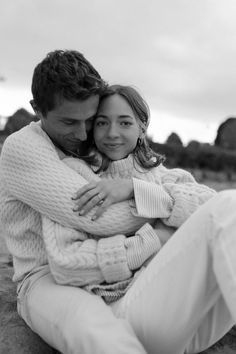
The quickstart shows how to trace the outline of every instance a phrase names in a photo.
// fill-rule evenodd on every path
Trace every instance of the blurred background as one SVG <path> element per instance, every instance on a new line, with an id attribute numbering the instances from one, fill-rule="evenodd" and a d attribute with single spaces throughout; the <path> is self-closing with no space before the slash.
<path id="1" fill-rule="evenodd" d="M 236 0 L 85 0 L 0 0 L 0 43 L 1 47 L 0 62 L 0 134 L 1 142 L 10 134 L 36 118 L 29 104 L 31 97 L 31 79 L 34 68 L 45 56 L 48 52 L 57 49 L 75 49 L 81 51 L 92 63 L 109 84 L 117 83 L 134 85 L 145 98 L 149 104 L 151 112 L 151 121 L 148 133 L 153 148 L 166 155 L 167 165 L 185 167 L 191 170 L 199 180 L 213 179 L 217 181 L 233 184 L 236 180 L 236 95 Z"/>

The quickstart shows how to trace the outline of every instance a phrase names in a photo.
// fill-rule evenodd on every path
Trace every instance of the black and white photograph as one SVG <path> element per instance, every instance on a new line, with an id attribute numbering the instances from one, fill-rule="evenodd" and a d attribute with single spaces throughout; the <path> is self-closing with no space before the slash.
<path id="1" fill-rule="evenodd" d="M 0 4 L 0 323 L 0 354 L 236 354 L 236 0 L 2 0 Z"/>

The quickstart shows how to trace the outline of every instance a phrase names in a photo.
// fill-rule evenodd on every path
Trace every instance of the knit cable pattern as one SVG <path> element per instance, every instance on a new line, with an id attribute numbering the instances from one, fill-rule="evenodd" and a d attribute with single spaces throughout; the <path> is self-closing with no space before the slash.
<path id="1" fill-rule="evenodd" d="M 31 123 L 30 125 L 15 133 L 8 137 L 5 142 L 2 150 L 1 159 L 1 176 L 4 186 L 10 195 L 28 205 L 40 213 L 63 225 L 97 235 L 114 235 L 120 233 L 133 233 L 146 222 L 149 218 L 135 218 L 132 214 L 128 202 L 117 203 L 111 206 L 100 218 L 95 221 L 91 222 L 91 217 L 95 211 L 93 210 L 85 216 L 79 216 L 72 211 L 73 205 L 71 198 L 74 193 L 91 179 L 97 178 L 95 174 L 89 175 L 87 180 L 82 177 L 83 173 L 83 169 L 87 169 L 85 165 L 81 165 L 81 173 L 80 175 L 67 166 L 60 160 L 53 144 L 37 123 Z"/>

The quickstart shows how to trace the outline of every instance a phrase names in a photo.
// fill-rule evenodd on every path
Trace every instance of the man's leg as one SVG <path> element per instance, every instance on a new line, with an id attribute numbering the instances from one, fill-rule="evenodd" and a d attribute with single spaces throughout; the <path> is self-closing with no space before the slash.
<path id="1" fill-rule="evenodd" d="M 28 280 L 32 283 L 20 290 L 20 305 L 19 311 L 22 316 L 30 327 L 50 345 L 59 351 L 64 354 L 100 354 L 111 353 L 124 354 L 131 353 L 135 354 L 140 353 L 146 353 L 133 331 L 127 320 L 120 319 L 116 318 L 111 310 L 99 297 L 90 294 L 80 288 L 56 285 L 49 272 L 39 277 L 38 276 L 36 281 Z"/>
<path id="2" fill-rule="evenodd" d="M 136 281 L 124 298 L 112 305 L 112 309 L 117 316 L 128 319 L 140 340 L 149 354 L 169 354 L 196 353 L 205 349 L 221 338 L 233 325 L 236 321 L 236 191 L 229 193 L 221 193 L 201 207 L 188 220 L 174 235 L 161 250 Z M 224 293 L 225 301 L 221 293 Z"/>

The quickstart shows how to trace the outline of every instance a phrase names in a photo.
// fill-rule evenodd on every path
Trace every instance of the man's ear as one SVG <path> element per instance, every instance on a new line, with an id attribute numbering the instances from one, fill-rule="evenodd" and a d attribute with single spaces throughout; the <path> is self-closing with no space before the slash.
<path id="1" fill-rule="evenodd" d="M 31 101 L 30 99 L 30 103 L 35 113 L 41 121 L 42 117 L 43 119 L 43 116 L 41 112 L 38 108 L 37 105 L 36 105 L 34 100 L 32 99 Z"/>

